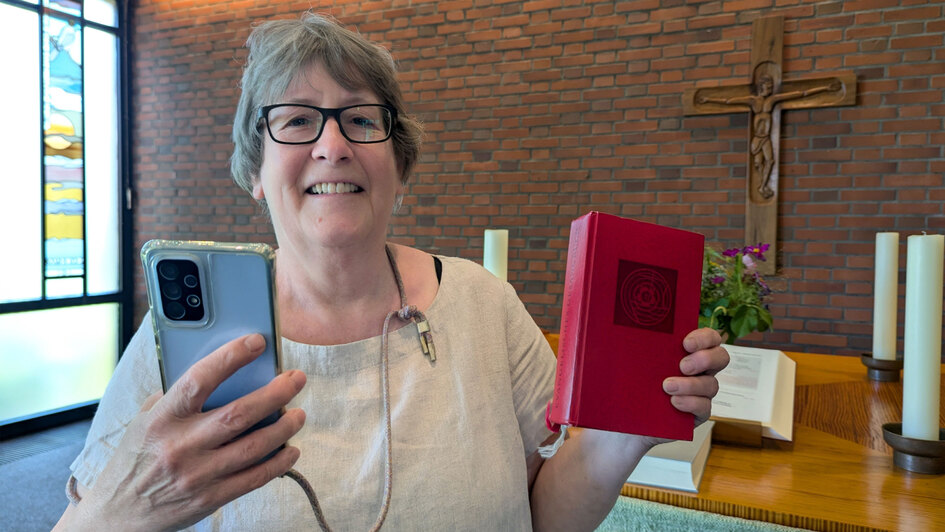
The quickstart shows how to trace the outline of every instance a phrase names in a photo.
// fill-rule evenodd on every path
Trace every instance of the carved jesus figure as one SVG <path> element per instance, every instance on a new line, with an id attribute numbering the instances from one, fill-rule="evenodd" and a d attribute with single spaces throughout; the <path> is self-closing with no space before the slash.
<path id="1" fill-rule="evenodd" d="M 761 177 L 758 191 L 766 200 L 775 194 L 771 184 L 771 173 L 774 166 L 774 149 L 771 137 L 772 128 L 776 126 L 773 122 L 773 111 L 776 105 L 784 101 L 802 98 L 824 92 L 835 92 L 841 90 L 843 84 L 838 80 L 833 80 L 828 84 L 801 91 L 793 91 L 774 93 L 774 79 L 768 75 L 760 75 L 752 86 L 750 95 L 725 98 L 698 97 L 697 102 L 701 104 L 710 103 L 726 105 L 747 105 L 752 111 L 752 126 L 750 138 L 750 151 L 753 169 Z"/>

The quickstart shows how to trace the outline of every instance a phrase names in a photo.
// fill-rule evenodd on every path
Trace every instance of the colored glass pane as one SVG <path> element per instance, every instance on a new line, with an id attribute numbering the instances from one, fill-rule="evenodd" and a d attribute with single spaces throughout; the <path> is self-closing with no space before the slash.
<path id="1" fill-rule="evenodd" d="M 74 15 L 82 15 L 82 2 L 79 0 L 45 0 L 44 5 L 61 12 Z"/>
<path id="2" fill-rule="evenodd" d="M 85 271 L 84 172 L 82 78 L 82 41 L 81 28 L 78 24 L 53 16 L 44 16 L 43 23 L 45 37 L 43 41 L 44 83 L 44 154 L 45 176 L 44 192 L 45 240 L 45 275 L 49 278 L 83 275 Z M 82 295 L 82 290 L 73 295 Z"/>
<path id="3" fill-rule="evenodd" d="M 38 118 L 40 114 L 39 90 L 40 68 L 36 54 L 0 52 L 0 69 L 5 79 L 17 81 L 0 83 L 0 100 L 10 103 L 4 107 L 4 122 L 7 126 L 0 129 L 0 151 L 3 155 L 3 168 L 0 172 L 0 180 L 3 184 L 3 192 L 0 196 L 0 247 L 0 303 L 18 301 L 39 300 L 42 296 L 42 200 L 41 171 L 40 126 Z M 39 44 L 38 14 L 33 10 L 0 3 L 0 51 L 22 50 L 25 43 Z"/>
<path id="4" fill-rule="evenodd" d="M 0 314 L 0 369 L 0 424 L 39 413 L 94 401 L 101 397 L 118 360 L 118 303 L 103 304 L 7 314 Z"/>
<path id="5" fill-rule="evenodd" d="M 120 201 L 119 144 L 119 100 L 116 96 L 119 92 L 119 46 L 117 36 L 87 26 L 85 33 L 85 55 L 88 60 L 84 63 L 85 83 L 85 96 L 84 100 L 86 121 L 85 150 L 85 175 L 86 259 L 87 291 L 90 296 L 119 292 L 120 237 L 119 226 Z"/>

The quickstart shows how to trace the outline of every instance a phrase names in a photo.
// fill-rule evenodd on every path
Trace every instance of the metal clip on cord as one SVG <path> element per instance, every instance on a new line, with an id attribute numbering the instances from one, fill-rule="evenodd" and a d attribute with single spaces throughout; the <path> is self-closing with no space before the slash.
<path id="1" fill-rule="evenodd" d="M 412 320 L 416 325 L 422 351 L 425 355 L 429 357 L 431 363 L 436 362 L 436 354 L 429 323 L 424 314 L 415 307 L 416 306 L 405 306 L 400 310 L 398 314 L 401 319 L 405 321 Z"/>

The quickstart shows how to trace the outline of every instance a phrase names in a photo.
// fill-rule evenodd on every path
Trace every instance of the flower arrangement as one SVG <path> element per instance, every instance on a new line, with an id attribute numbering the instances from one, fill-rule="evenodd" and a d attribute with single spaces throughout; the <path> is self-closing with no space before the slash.
<path id="1" fill-rule="evenodd" d="M 722 334 L 725 342 L 732 344 L 738 339 L 754 331 L 764 331 L 770 328 L 773 320 L 766 303 L 772 291 L 756 270 L 756 260 L 765 261 L 764 253 L 769 249 L 769 244 L 759 244 L 755 246 L 727 249 L 721 253 L 709 247 L 705 247 L 700 304 L 699 327 L 712 327 Z"/>

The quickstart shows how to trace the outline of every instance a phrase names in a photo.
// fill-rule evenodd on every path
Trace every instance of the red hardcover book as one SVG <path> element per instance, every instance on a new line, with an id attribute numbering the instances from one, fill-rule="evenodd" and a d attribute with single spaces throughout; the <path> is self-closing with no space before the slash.
<path id="1" fill-rule="evenodd" d="M 678 362 L 687 354 L 681 342 L 698 324 L 704 237 L 700 234 L 592 211 L 572 222 L 567 263 L 554 395 L 548 415 L 552 423 L 679 440 L 692 440 L 695 417 L 676 410 L 661 385 L 666 376 L 681 375 Z"/>

